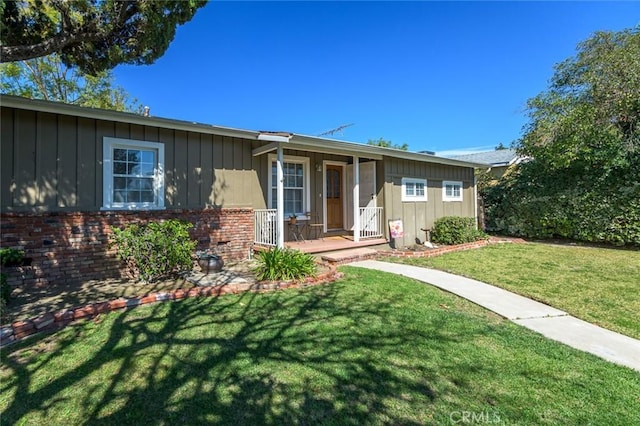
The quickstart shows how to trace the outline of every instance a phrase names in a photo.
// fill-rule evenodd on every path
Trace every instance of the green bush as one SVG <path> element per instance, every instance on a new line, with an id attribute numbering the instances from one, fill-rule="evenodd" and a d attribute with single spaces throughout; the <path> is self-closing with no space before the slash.
<path id="1" fill-rule="evenodd" d="M 432 241 L 439 244 L 451 245 L 467 243 L 479 240 L 486 238 L 486 234 L 476 228 L 475 218 L 466 217 L 448 216 L 435 220 L 432 236 Z"/>
<path id="2" fill-rule="evenodd" d="M 24 251 L 12 248 L 0 248 L 0 263 L 4 266 L 16 266 L 21 264 L 23 259 Z"/>
<path id="3" fill-rule="evenodd" d="M 301 279 L 310 276 L 314 276 L 316 272 L 316 264 L 314 258 L 309 254 L 303 253 L 297 250 L 289 249 L 281 249 L 276 247 L 267 251 L 257 253 L 258 266 L 254 271 L 259 280 L 288 280 Z"/>
<path id="4" fill-rule="evenodd" d="M 143 280 L 150 282 L 181 271 L 192 269 L 193 265 L 192 257 L 197 242 L 190 239 L 189 230 L 194 226 L 190 223 L 174 219 L 161 222 L 152 222 L 142 225 L 133 224 L 121 229 L 113 229 L 112 244 L 117 246 L 117 255 L 119 259 L 124 260 L 133 271 Z"/>

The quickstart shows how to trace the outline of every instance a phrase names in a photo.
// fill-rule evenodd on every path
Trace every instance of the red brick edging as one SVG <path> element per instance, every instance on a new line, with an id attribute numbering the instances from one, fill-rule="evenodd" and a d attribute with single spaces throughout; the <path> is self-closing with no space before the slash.
<path id="1" fill-rule="evenodd" d="M 247 283 L 226 284 L 217 286 L 198 287 L 153 293 L 138 297 L 130 298 L 121 298 L 106 302 L 101 302 L 47 313 L 34 318 L 15 322 L 11 324 L 0 327 L 0 347 L 14 343 L 26 337 L 40 332 L 56 330 L 63 328 L 74 321 L 82 319 L 89 319 L 103 313 L 148 304 L 194 297 L 219 296 L 250 291 L 260 292 L 291 288 L 296 288 L 333 282 L 344 275 L 337 271 L 335 265 L 328 265 L 330 271 L 313 277 L 309 277 L 301 281 L 267 281 L 257 282 L 253 284 Z"/>
<path id="2" fill-rule="evenodd" d="M 512 238 L 490 237 L 488 239 L 457 245 L 439 247 L 422 251 L 395 250 L 391 251 L 381 251 L 377 253 L 381 257 L 399 257 L 422 258 L 435 257 L 443 254 L 477 248 L 483 247 L 492 244 L 511 242 L 512 243 L 524 243 L 525 240 L 518 238 Z"/>

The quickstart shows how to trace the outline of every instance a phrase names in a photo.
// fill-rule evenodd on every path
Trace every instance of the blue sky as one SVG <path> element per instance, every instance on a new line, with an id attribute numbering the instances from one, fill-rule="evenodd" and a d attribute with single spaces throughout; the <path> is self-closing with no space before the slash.
<path id="1" fill-rule="evenodd" d="M 345 124 L 355 124 L 331 137 L 361 143 L 382 137 L 395 143 L 408 143 L 410 151 L 429 150 L 442 154 L 491 149 L 500 143 L 507 145 L 519 138 L 526 120 L 525 109 L 527 99 L 546 89 L 555 64 L 575 54 L 576 45 L 597 30 L 619 30 L 640 24 L 640 2 L 280 2 L 212 2 L 199 11 L 192 21 L 180 27 L 166 54 L 151 66 L 120 66 L 115 70 L 116 82 L 151 109 L 151 115 L 252 130 L 277 130 L 316 135 Z"/>

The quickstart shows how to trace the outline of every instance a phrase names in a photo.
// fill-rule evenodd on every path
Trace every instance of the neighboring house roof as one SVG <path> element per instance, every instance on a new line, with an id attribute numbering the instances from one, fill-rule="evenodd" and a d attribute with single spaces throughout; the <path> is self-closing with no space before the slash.
<path id="1" fill-rule="evenodd" d="M 497 150 L 481 152 L 452 156 L 450 158 L 476 163 L 480 163 L 492 166 L 493 167 L 506 166 L 519 163 L 521 158 L 514 149 L 500 149 L 502 150 Z"/>
<path id="2" fill-rule="evenodd" d="M 469 160 L 441 157 L 425 153 L 413 152 L 358 143 L 285 132 L 252 131 L 165 118 L 148 116 L 132 113 L 84 107 L 56 102 L 30 99 L 7 95 L 1 95 L 0 100 L 1 106 L 37 111 L 71 115 L 81 117 L 104 120 L 109 120 L 133 124 L 227 136 L 264 141 L 277 141 L 277 143 L 286 143 L 286 148 L 354 156 L 358 155 L 366 158 L 380 159 L 385 156 L 431 163 L 465 167 L 481 167 L 486 164 Z"/>

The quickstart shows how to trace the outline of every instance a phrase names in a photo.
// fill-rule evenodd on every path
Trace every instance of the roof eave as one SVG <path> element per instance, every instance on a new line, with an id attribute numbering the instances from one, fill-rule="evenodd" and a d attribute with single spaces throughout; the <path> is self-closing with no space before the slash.
<path id="1" fill-rule="evenodd" d="M 484 164 L 446 158 L 433 155 L 371 145 L 348 142 L 332 139 L 328 139 L 298 134 L 294 134 L 290 141 L 292 143 L 298 143 L 311 148 L 316 147 L 324 149 L 333 147 L 340 151 L 346 151 L 353 155 L 357 155 L 361 157 L 367 157 L 380 158 L 385 156 L 389 157 L 447 165 L 476 168 L 487 166 Z"/>
<path id="2" fill-rule="evenodd" d="M 0 105 L 20 109 L 25 109 L 34 111 L 70 115 L 94 119 L 116 121 L 145 126 L 149 126 L 186 131 L 190 131 L 256 140 L 260 140 L 260 136 L 269 133 L 276 133 L 245 130 L 204 124 L 200 123 L 152 116 L 148 117 L 133 113 L 86 107 L 50 101 L 31 99 L 9 95 L 1 95 L 0 100 Z M 390 148 L 298 134 L 289 134 L 287 145 L 292 146 L 297 145 L 301 148 L 319 152 L 325 152 L 331 150 L 342 155 L 349 155 L 380 159 L 385 156 L 389 157 L 454 166 L 478 168 L 487 166 L 484 164 L 452 159 L 423 153 L 413 152 Z M 276 132 L 278 136 L 285 140 L 284 132 Z M 269 140 L 275 139 L 272 135 Z"/>
<path id="3" fill-rule="evenodd" d="M 101 109 L 35 99 L 31 99 L 3 94 L 0 98 L 0 105 L 20 109 L 25 109 L 34 111 L 70 115 L 93 119 L 118 121 L 132 124 L 188 131 L 195 131 L 210 134 L 251 139 L 257 139 L 260 132 L 225 127 L 209 125 L 200 123 L 152 116 L 148 117 L 133 113 Z"/>

